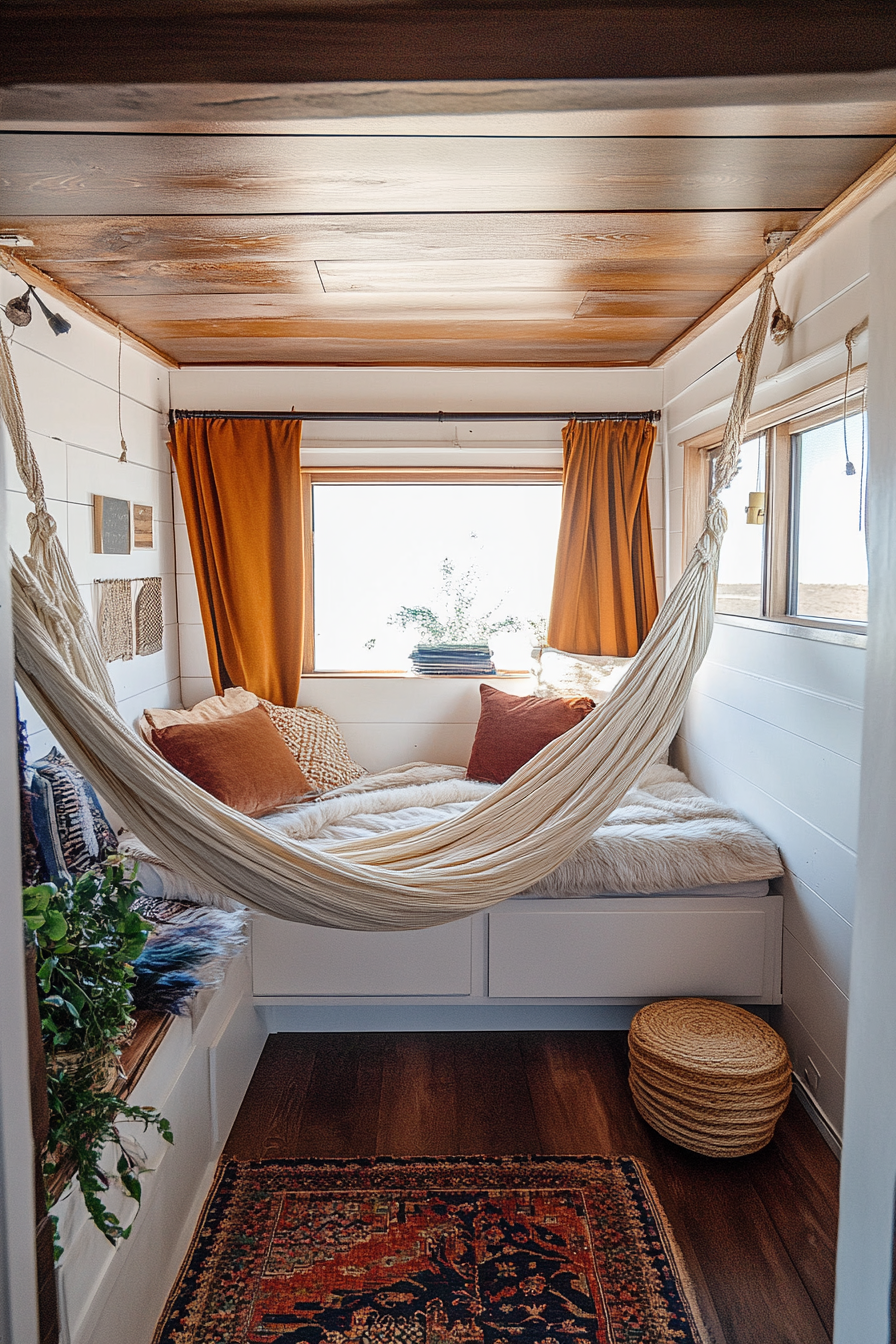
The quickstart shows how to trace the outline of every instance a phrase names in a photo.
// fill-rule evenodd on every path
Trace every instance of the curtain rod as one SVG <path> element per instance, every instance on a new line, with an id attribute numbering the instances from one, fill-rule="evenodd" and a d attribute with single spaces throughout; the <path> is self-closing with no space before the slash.
<path id="1" fill-rule="evenodd" d="M 266 419 L 336 422 L 437 422 L 442 423 L 504 421 L 611 421 L 644 420 L 656 423 L 661 419 L 661 411 L 573 413 L 575 412 L 495 412 L 491 413 L 449 412 L 300 412 L 293 410 L 286 412 L 251 412 L 172 410 L 168 420 L 172 424 L 185 419 L 215 419 L 219 418 L 235 420 Z"/>

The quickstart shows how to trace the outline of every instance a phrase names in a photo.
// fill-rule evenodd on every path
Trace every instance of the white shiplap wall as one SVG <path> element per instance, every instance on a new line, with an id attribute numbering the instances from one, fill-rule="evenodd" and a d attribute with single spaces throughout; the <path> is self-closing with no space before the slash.
<path id="1" fill-rule="evenodd" d="M 123 717 L 132 721 L 146 704 L 164 705 L 180 703 L 171 467 L 167 448 L 168 370 L 127 345 L 122 349 L 122 421 L 129 462 L 119 464 L 120 436 L 118 425 L 118 341 L 53 300 L 48 306 L 61 312 L 73 325 L 69 334 L 55 337 L 34 304 L 32 324 L 16 331 L 11 349 L 32 443 L 43 475 L 47 498 L 88 610 L 97 611 L 93 579 L 162 576 L 165 626 L 163 652 L 109 665 Z M 154 506 L 154 550 L 133 551 L 124 557 L 94 554 L 92 495 L 111 495 Z M 21 483 L 4 426 L 3 439 L 10 544 L 22 555 L 28 548 L 27 516 L 30 506 Z M 20 697 L 27 724 L 32 759 L 42 755 L 53 743 L 49 732 L 31 707 Z M 15 277 L 0 271 L 0 307 L 25 288 Z"/>
<path id="2" fill-rule="evenodd" d="M 695 683 L 676 745 L 678 761 L 700 787 L 739 808 L 776 840 L 785 861 L 784 1003 L 780 1022 L 800 1078 L 819 1073 L 814 1099 L 837 1132 L 841 1129 L 859 798 L 859 771 L 865 649 L 801 638 L 733 620 L 718 620 L 705 665 Z M 845 333 L 869 312 L 869 228 L 871 219 L 896 196 L 893 183 L 879 191 L 776 278 L 776 293 L 797 327 L 783 347 L 767 344 L 753 408 L 764 409 L 846 371 Z M 669 571 L 673 580 L 680 570 L 683 493 L 683 441 L 723 422 L 738 367 L 734 352 L 753 310 L 751 297 L 671 361 L 665 371 L 665 407 L 670 496 Z M 867 336 L 856 348 L 856 364 L 867 359 Z"/>
<path id="3" fill-rule="evenodd" d="M 186 368 L 171 373 L 172 405 L 182 409 L 390 411 L 477 411 L 636 410 L 656 408 L 662 401 L 662 374 L 647 370 L 274 369 Z M 414 759 L 466 765 L 479 713 L 478 679 L 314 676 L 303 679 L 300 702 L 321 707 L 338 720 L 354 758 L 371 770 Z M 535 422 L 424 423 L 372 422 L 308 422 L 303 428 L 302 459 L 306 465 L 346 465 L 561 466 L 561 425 Z M 182 508 L 174 498 L 183 703 L 192 704 L 213 692 Z M 660 593 L 664 582 L 663 451 L 658 443 L 651 465 L 649 492 Z M 500 678 L 494 683 L 506 691 L 526 693 L 525 678 Z"/>

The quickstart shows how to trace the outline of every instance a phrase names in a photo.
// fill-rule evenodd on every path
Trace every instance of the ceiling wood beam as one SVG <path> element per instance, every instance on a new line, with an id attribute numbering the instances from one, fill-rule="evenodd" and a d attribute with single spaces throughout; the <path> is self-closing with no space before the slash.
<path id="1" fill-rule="evenodd" d="M 178 277 L 180 267 L 196 266 L 195 278 L 214 273 L 201 268 L 223 266 L 224 275 L 268 265 L 325 261 L 343 266 L 363 263 L 369 274 L 388 284 L 388 274 L 409 266 L 414 273 L 443 268 L 446 277 L 470 264 L 482 267 L 519 261 L 533 266 L 553 262 L 577 262 L 609 272 L 649 273 L 658 262 L 665 270 L 697 275 L 732 275 L 718 286 L 722 292 L 764 255 L 763 236 L 770 231 L 796 231 L 809 222 L 815 212 L 751 209 L 736 211 L 631 212 L 555 211 L 527 213 L 325 214 L 138 215 L 131 212 L 110 216 L 73 214 L 42 216 L 32 208 L 19 214 L 4 208 L 3 229 L 33 238 L 32 261 L 51 271 L 70 265 L 97 266 L 97 276 L 141 274 Z"/>
<path id="2" fill-rule="evenodd" d="M 16 275 L 27 285 L 32 285 L 45 296 L 49 296 L 61 302 L 93 325 L 121 339 L 124 343 L 168 368 L 180 368 L 178 361 L 151 343 L 114 320 L 38 268 L 4 249 L 0 249 L 0 264 L 8 271 Z"/>
<path id="3" fill-rule="evenodd" d="M 797 233 L 785 247 L 771 259 L 758 265 L 736 286 L 651 360 L 650 367 L 659 367 L 667 363 L 673 356 L 686 348 L 716 321 L 734 308 L 758 289 L 766 269 L 776 274 L 820 239 L 881 186 L 896 175 L 896 147 L 894 147 Z"/>
<path id="4" fill-rule="evenodd" d="M 135 212 L 143 215 L 297 213 L 605 211 L 820 210 L 893 144 L 892 137 L 629 137 L 196 136 L 3 134 L 3 200 L 8 213 L 110 215 Z"/>
<path id="5" fill-rule="evenodd" d="M 403 3 L 304 3 L 300 0 L 214 0 L 204 3 L 104 0 L 14 0 L 6 6 L 3 81 L 29 84 L 152 82 L 210 81 L 294 83 L 338 81 L 617 79 L 673 78 L 864 71 L 896 67 L 896 25 L 887 22 L 880 4 L 806 0 L 799 5 L 769 0 L 764 5 L 660 2 L 508 4 L 481 2 L 467 5 L 419 0 Z"/>
<path id="6" fill-rule="evenodd" d="M 743 136 L 768 135 L 856 135 L 896 133 L 896 86 L 892 72 L 876 70 L 865 73 L 658 80 L 549 80 L 360 82 L 319 84 L 14 84 L 0 90 L 0 130 L 170 134 L 497 135 Z"/>

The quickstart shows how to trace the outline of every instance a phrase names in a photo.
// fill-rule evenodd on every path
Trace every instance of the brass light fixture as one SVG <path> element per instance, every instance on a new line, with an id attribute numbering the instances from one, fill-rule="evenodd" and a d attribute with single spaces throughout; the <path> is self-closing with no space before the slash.
<path id="1" fill-rule="evenodd" d="M 761 491 L 749 491 L 748 504 L 745 509 L 747 525 L 762 525 L 765 521 L 766 493 Z"/>
<path id="2" fill-rule="evenodd" d="M 32 316 L 30 305 L 30 299 L 32 295 L 41 310 L 54 334 L 58 336 L 68 333 L 71 329 L 71 324 L 58 313 L 54 313 L 49 310 L 35 290 L 33 286 L 28 286 L 24 294 L 10 300 L 6 305 L 4 311 L 6 316 L 15 326 L 22 327 L 26 326 L 30 323 Z"/>

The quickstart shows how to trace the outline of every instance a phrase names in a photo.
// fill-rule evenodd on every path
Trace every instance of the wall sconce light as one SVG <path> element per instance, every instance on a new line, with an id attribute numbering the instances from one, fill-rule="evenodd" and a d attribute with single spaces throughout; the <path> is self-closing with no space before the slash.
<path id="1" fill-rule="evenodd" d="M 761 525 L 765 522 L 766 514 L 765 510 L 766 502 L 766 493 L 755 491 L 749 493 L 749 502 L 745 509 L 747 525 Z"/>
<path id="2" fill-rule="evenodd" d="M 53 333 L 58 336 L 68 333 L 71 329 L 71 324 L 58 313 L 52 313 L 46 306 L 32 287 L 32 292 L 37 303 L 45 317 Z"/>
<path id="3" fill-rule="evenodd" d="M 31 290 L 30 286 L 23 294 L 8 301 L 4 310 L 6 316 L 16 327 L 23 327 L 28 325 L 32 318 L 30 303 Z"/>
<path id="4" fill-rule="evenodd" d="M 32 315 L 30 307 L 30 299 L 32 295 L 46 319 L 53 333 L 58 336 L 68 333 L 71 329 L 71 324 L 58 313 L 54 313 L 49 310 L 35 290 L 33 286 L 29 286 L 23 295 L 9 301 L 6 305 L 4 310 L 7 317 L 14 325 L 22 327 L 30 323 Z"/>

